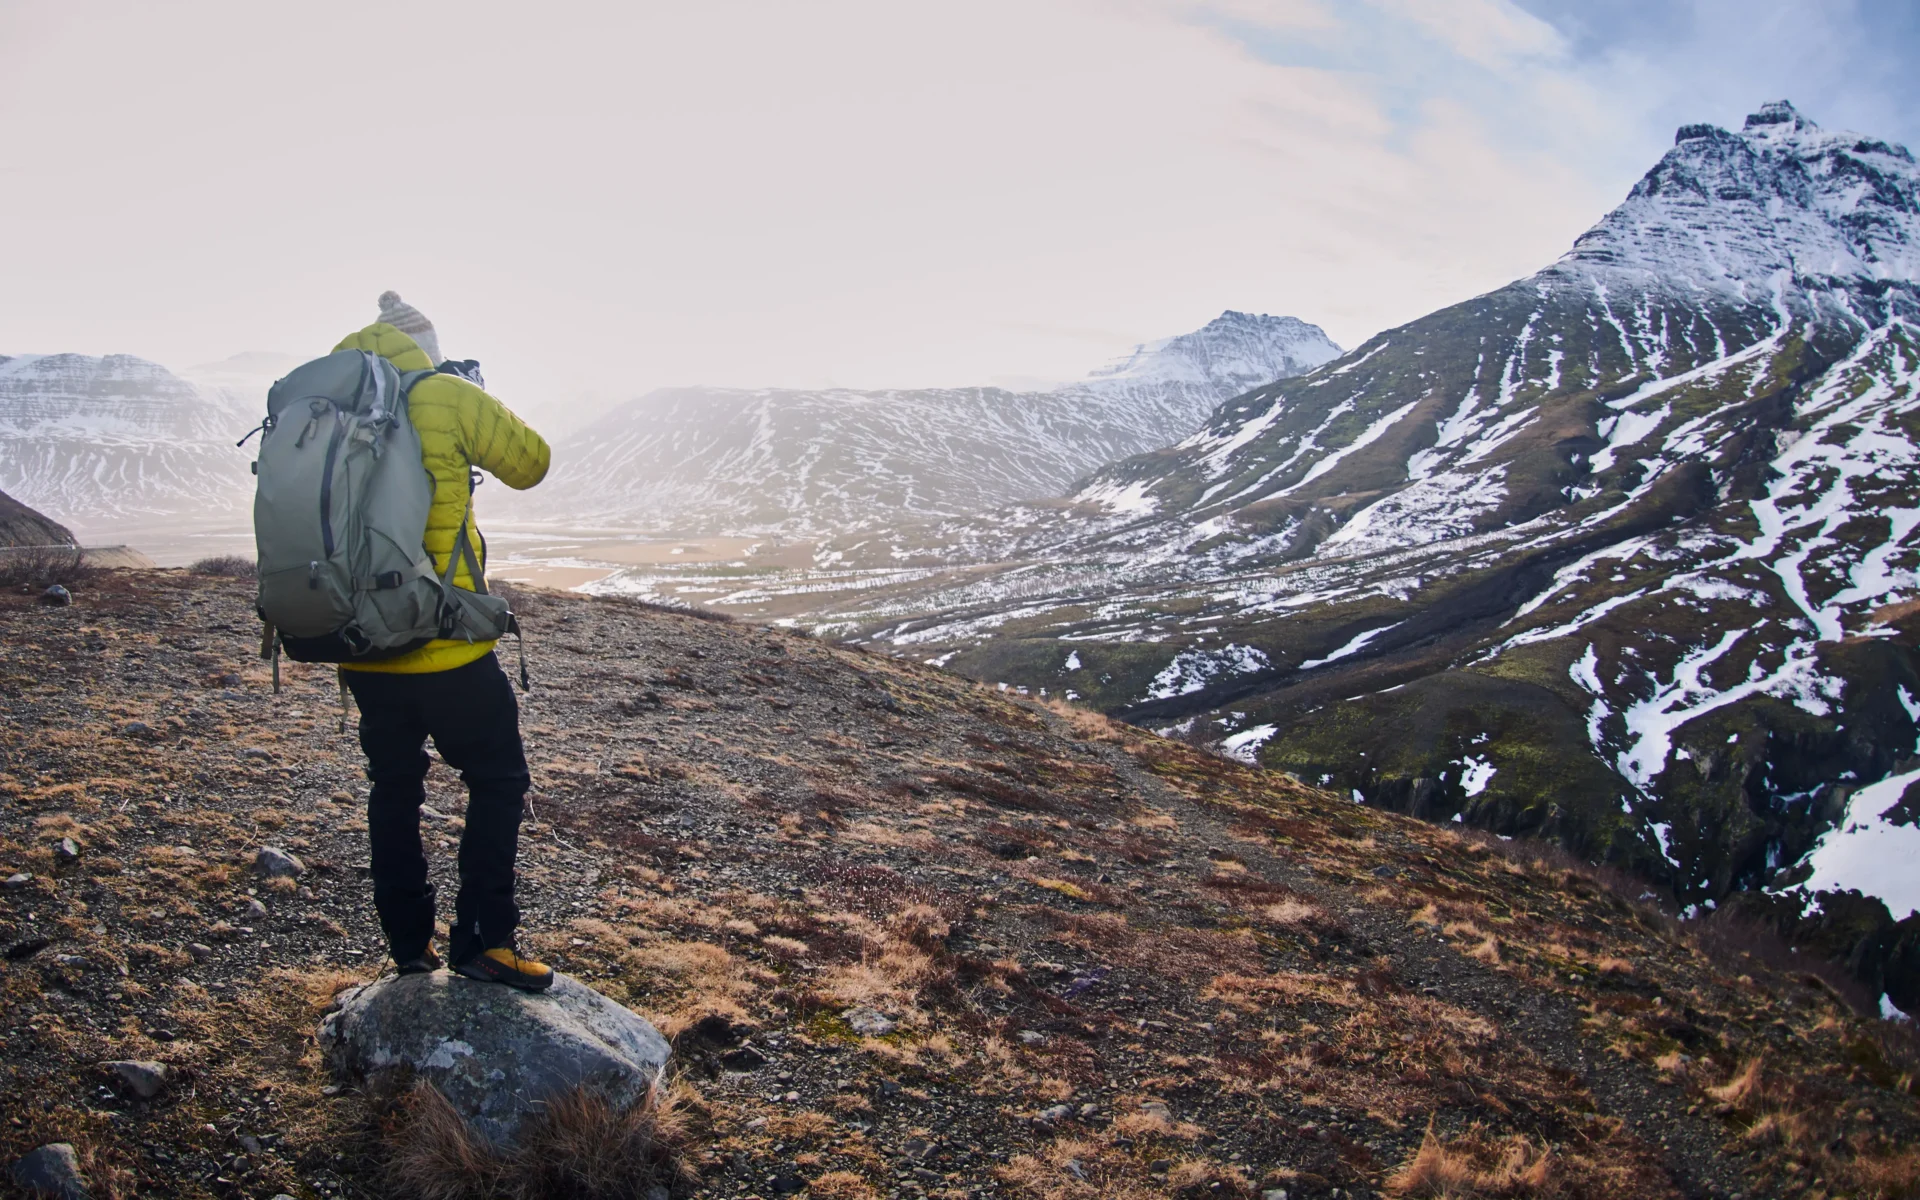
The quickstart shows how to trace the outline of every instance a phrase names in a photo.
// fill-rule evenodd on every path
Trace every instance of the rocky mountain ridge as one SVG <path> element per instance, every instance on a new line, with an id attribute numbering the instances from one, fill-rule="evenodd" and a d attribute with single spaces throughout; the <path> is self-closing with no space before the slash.
<path id="1" fill-rule="evenodd" d="M 1184 442 L 1104 468 L 1066 506 L 1022 509 L 1003 524 L 956 522 L 925 544 L 1009 562 L 935 577 L 919 590 L 850 600 L 824 617 L 856 625 L 869 640 L 1030 690 L 1067 691 L 1127 718 L 1203 739 L 1376 804 L 1514 834 L 1545 835 L 1663 882 L 1686 905 L 1769 904 L 1893 990 L 1900 1005 L 1920 1006 L 1920 899 L 1863 864 L 1897 856 L 1913 818 L 1890 815 L 1914 752 L 1920 683 L 1906 618 L 1874 615 L 1920 593 L 1914 464 L 1920 441 L 1915 245 L 1920 245 L 1920 171 L 1905 148 L 1819 128 L 1784 103 L 1762 107 L 1739 134 L 1692 125 L 1619 207 L 1540 274 L 1374 337 L 1341 360 L 1231 400 Z"/>
<path id="2" fill-rule="evenodd" d="M 178 521 L 245 523 L 252 499 L 247 454 L 233 443 L 259 416 L 259 404 L 226 390 L 199 386 L 157 364 L 128 355 L 49 354 L 0 357 L 0 486 L 30 505 L 57 515 L 91 541 L 120 542 L 126 526 Z"/>

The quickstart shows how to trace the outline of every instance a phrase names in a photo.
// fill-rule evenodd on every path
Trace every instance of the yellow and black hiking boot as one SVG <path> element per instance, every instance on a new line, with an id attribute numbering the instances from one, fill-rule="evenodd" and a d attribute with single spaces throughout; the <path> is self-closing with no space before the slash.
<path id="1" fill-rule="evenodd" d="M 525 991 L 543 991 L 551 987 L 555 977 L 552 969 L 543 963 L 520 956 L 512 947 L 497 947 L 483 952 L 455 966 L 454 970 L 459 974 L 472 979 L 500 983 Z"/>
<path id="2" fill-rule="evenodd" d="M 427 974 L 437 971 L 445 964 L 430 946 L 418 956 L 404 962 L 397 962 L 397 973 L 402 976 L 418 974 Z"/>

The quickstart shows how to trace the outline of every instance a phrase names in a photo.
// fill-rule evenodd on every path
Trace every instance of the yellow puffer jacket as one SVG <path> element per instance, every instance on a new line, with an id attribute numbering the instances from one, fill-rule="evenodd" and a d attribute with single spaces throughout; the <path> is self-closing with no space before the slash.
<path id="1" fill-rule="evenodd" d="M 469 467 L 479 466 L 513 489 L 524 490 L 540 483 L 550 467 L 550 449 L 545 441 L 492 395 L 461 377 L 442 374 L 420 380 L 409 394 L 409 415 L 421 441 L 423 462 L 434 481 L 434 497 L 425 534 L 425 547 L 443 576 L 455 549 L 459 529 L 470 503 Z M 378 662 L 343 664 L 350 670 L 392 673 L 432 673 L 461 667 L 492 651 L 494 641 L 435 640 L 403 656 Z M 368 350 L 389 359 L 401 373 L 431 369 L 434 365 L 410 336 L 388 324 L 376 323 L 342 340 L 333 350 Z M 468 519 L 469 538 L 485 572 L 485 550 L 477 525 Z M 455 583 L 470 590 L 474 583 L 464 562 L 456 568 Z"/>

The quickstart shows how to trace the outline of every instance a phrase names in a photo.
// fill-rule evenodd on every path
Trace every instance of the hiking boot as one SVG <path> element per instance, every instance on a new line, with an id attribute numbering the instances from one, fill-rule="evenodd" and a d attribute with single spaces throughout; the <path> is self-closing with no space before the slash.
<path id="1" fill-rule="evenodd" d="M 432 973 L 442 968 L 445 964 L 430 946 L 418 956 L 404 962 L 397 962 L 397 973 L 401 976 Z"/>
<path id="2" fill-rule="evenodd" d="M 485 951 L 455 966 L 455 972 L 471 979 L 500 983 L 525 991 L 543 991 L 548 989 L 554 981 L 554 971 L 545 964 L 521 956 L 511 947 L 497 947 Z"/>

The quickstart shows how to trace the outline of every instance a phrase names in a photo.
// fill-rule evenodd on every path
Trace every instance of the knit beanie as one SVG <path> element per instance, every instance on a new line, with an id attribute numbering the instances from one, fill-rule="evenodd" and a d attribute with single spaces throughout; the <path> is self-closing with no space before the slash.
<path id="1" fill-rule="evenodd" d="M 431 321 L 417 309 L 403 301 L 395 291 L 386 291 L 379 296 L 379 322 L 387 324 L 410 336 L 436 366 L 442 359 L 435 329 Z"/>

